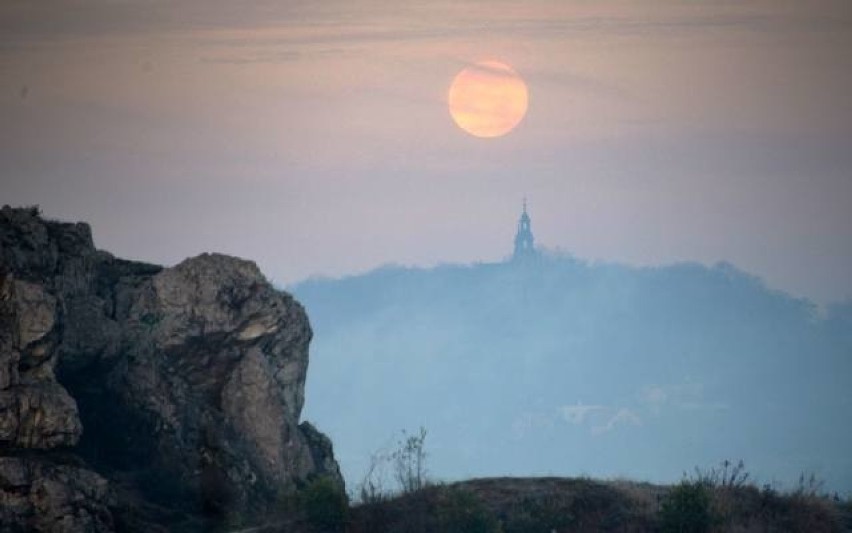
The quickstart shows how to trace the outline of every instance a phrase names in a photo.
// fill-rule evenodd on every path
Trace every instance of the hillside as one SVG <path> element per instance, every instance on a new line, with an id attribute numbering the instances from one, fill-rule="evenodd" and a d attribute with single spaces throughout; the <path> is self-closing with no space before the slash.
<path id="1" fill-rule="evenodd" d="M 808 302 L 768 288 L 758 279 L 724 263 L 711 267 L 688 263 L 652 268 L 587 263 L 570 257 L 546 257 L 529 265 L 511 263 L 443 266 L 432 269 L 388 267 L 348 278 L 308 280 L 290 288 L 308 310 L 315 333 L 305 412 L 329 431 L 349 486 L 360 482 L 372 453 L 392 445 L 400 429 L 424 426 L 429 430 L 432 474 L 444 479 L 505 475 L 564 475 L 623 476 L 660 482 L 678 481 L 684 469 L 715 464 L 724 458 L 743 459 L 761 481 L 788 487 L 804 471 L 825 480 L 827 490 L 852 491 L 852 460 L 848 453 L 852 433 L 852 304 L 821 310 Z"/>
<path id="2" fill-rule="evenodd" d="M 557 533 L 590 532 L 635 533 L 678 532 L 686 533 L 763 532 L 841 533 L 852 530 L 852 504 L 848 501 L 817 495 L 806 486 L 784 494 L 768 487 L 759 488 L 734 475 L 727 477 L 703 476 L 672 485 L 658 485 L 622 480 L 609 481 L 586 478 L 525 477 L 472 479 L 450 484 L 429 485 L 406 493 L 383 496 L 349 507 L 341 494 L 317 486 L 308 488 L 291 512 L 259 527 L 243 530 L 238 533 L 318 533 L 322 532 L 375 533 Z"/>

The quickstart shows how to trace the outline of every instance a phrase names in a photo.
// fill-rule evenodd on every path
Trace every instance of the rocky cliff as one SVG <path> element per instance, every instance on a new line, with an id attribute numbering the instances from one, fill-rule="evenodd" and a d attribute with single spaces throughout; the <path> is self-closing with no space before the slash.
<path id="1" fill-rule="evenodd" d="M 326 475 L 343 484 L 328 439 L 307 423 L 300 423 L 311 330 L 302 306 L 289 295 L 275 290 L 252 262 L 217 254 L 203 254 L 170 268 L 119 259 L 94 247 L 89 226 L 43 220 L 36 209 L 0 209 L 0 530 L 91 531 L 172 529 L 199 529 L 269 512 L 290 492 L 312 476 Z"/>

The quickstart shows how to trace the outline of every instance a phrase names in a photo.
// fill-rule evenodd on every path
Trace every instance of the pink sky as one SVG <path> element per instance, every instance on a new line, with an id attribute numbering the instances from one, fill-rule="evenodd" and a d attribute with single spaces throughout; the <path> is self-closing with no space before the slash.
<path id="1" fill-rule="evenodd" d="M 49 217 L 92 222 L 97 245 L 121 255 L 170 264 L 201 251 L 220 251 L 253 258 L 273 280 L 287 284 L 315 274 L 344 275 L 387 263 L 420 264 L 498 260 L 509 253 L 522 197 L 528 196 L 537 242 L 585 258 L 641 264 L 726 260 L 764 278 L 770 285 L 822 303 L 852 297 L 852 30 L 852 8 L 848 2 L 796 2 L 554 1 L 532 2 L 200 2 L 3 2 L 0 14 L 0 203 L 40 204 Z M 466 65 L 491 58 L 508 63 L 524 77 L 530 90 L 529 114 L 513 133 L 497 139 L 476 139 L 456 128 L 446 109 L 446 92 L 455 74 Z"/>

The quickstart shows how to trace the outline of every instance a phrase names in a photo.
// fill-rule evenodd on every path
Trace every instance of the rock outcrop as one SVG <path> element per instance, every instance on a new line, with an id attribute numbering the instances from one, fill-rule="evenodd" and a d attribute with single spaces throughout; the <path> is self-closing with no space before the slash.
<path id="1" fill-rule="evenodd" d="M 164 527 L 232 521 L 269 512 L 291 491 L 313 476 L 326 475 L 343 484 L 329 440 L 307 423 L 299 424 L 311 331 L 304 309 L 290 296 L 273 288 L 252 262 L 217 254 L 204 254 L 169 268 L 118 259 L 94 247 L 88 225 L 44 221 L 35 209 L 0 209 L 0 529 L 86 531 Z"/>

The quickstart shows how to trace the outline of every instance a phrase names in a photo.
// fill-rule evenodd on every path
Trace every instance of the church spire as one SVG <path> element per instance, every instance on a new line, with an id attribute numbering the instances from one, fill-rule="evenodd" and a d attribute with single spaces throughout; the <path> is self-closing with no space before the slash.
<path id="1" fill-rule="evenodd" d="M 522 260 L 531 257 L 535 255 L 534 242 L 534 238 L 531 229 L 531 221 L 527 211 L 527 202 L 525 197 L 523 203 L 523 210 L 518 223 L 517 233 L 515 238 L 513 260 Z"/>

